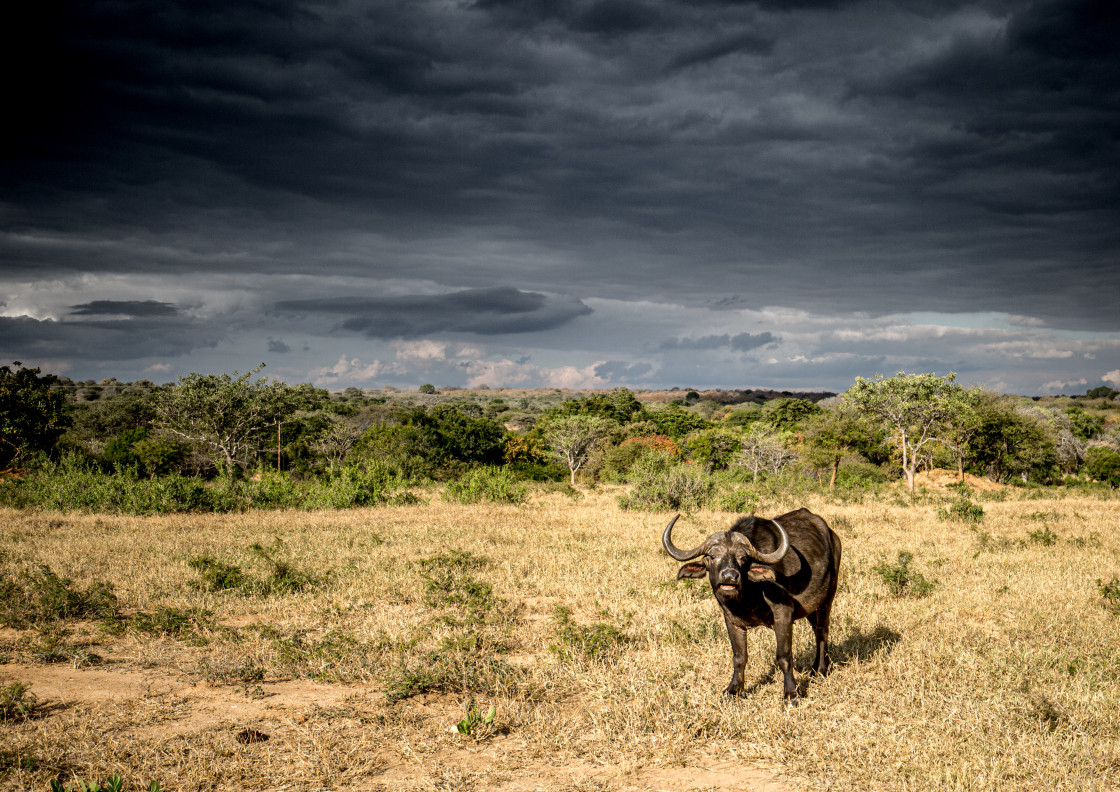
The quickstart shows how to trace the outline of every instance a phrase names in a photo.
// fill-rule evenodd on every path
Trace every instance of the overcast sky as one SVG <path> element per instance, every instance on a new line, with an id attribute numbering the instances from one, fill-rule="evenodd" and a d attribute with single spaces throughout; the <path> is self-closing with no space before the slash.
<path id="1" fill-rule="evenodd" d="M 1120 381 L 1120 9 L 1115 0 L 982 1 L 710 0 L 212 0 L 66 0 L 4 10 L 4 119 L 0 132 L 0 363 L 15 360 L 74 378 L 170 381 L 187 372 L 246 371 L 265 361 L 270 376 L 324 386 L 712 387 L 845 390 L 856 377 L 907 371 L 957 372 L 960 381 L 1023 394 L 1072 393 Z"/>

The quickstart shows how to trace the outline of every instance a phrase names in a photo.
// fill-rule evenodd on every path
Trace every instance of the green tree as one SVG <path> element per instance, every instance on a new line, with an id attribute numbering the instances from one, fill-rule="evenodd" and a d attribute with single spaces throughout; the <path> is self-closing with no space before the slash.
<path id="1" fill-rule="evenodd" d="M 1032 413 L 1022 411 L 1012 398 L 1002 396 L 982 400 L 978 406 L 979 426 L 970 443 L 971 453 L 971 464 L 993 480 L 1003 482 L 1016 478 L 1026 481 L 1033 477 L 1037 480 L 1048 478 L 1057 468 L 1057 454 L 1054 441 L 1046 423 Z"/>
<path id="2" fill-rule="evenodd" d="M 1089 415 L 1081 407 L 1073 406 L 1065 409 L 1065 414 L 1070 422 L 1070 430 L 1079 440 L 1086 441 L 1091 439 L 1102 430 L 1105 422 L 1104 417 L 1099 415 Z"/>
<path id="3" fill-rule="evenodd" d="M 977 388 L 959 390 L 956 394 L 956 405 L 947 421 L 943 435 L 943 443 L 956 457 L 959 481 L 964 481 L 966 461 L 972 450 L 973 441 L 980 431 L 982 406 L 985 401 L 997 396 Z"/>
<path id="4" fill-rule="evenodd" d="M 699 416 L 677 405 L 670 405 L 662 409 L 650 412 L 649 419 L 655 424 L 657 433 L 665 435 L 675 440 L 680 441 L 691 432 L 703 430 L 711 427 L 711 423 Z"/>
<path id="5" fill-rule="evenodd" d="M 228 475 L 247 467 L 252 454 L 271 439 L 279 425 L 300 410 L 310 410 L 322 406 L 328 399 L 326 392 L 308 385 L 290 386 L 280 382 L 267 382 L 262 378 L 255 381 L 250 379 L 263 368 L 263 364 L 252 371 L 202 375 L 195 372 L 180 378 L 177 385 L 160 393 L 156 403 L 157 424 L 167 432 L 202 448 L 220 471 Z"/>
<path id="6" fill-rule="evenodd" d="M 758 419 L 767 423 L 778 431 L 793 431 L 799 428 L 804 421 L 822 412 L 822 408 L 816 404 L 807 400 L 783 397 L 772 400 L 763 405 Z"/>
<path id="7" fill-rule="evenodd" d="M 740 450 L 736 462 L 752 472 L 752 480 L 757 482 L 760 473 L 777 473 L 795 457 L 794 453 L 788 448 L 785 441 L 789 433 L 779 433 L 763 422 L 756 422 L 749 427 L 742 437 Z"/>
<path id="8" fill-rule="evenodd" d="M 730 465 L 742 447 L 742 431 L 718 426 L 713 428 L 701 430 L 688 435 L 681 444 L 687 451 L 690 459 L 703 465 L 708 472 L 725 469 Z"/>
<path id="9" fill-rule="evenodd" d="M 829 489 L 834 488 L 840 465 L 844 456 L 867 444 L 873 431 L 862 413 L 851 400 L 841 397 L 807 418 L 802 423 L 802 434 L 803 440 L 802 455 L 806 462 L 818 471 L 823 468 L 830 470 Z"/>
<path id="10" fill-rule="evenodd" d="M 916 471 L 923 452 L 935 443 L 944 442 L 942 434 L 959 407 L 961 386 L 954 384 L 955 375 L 952 371 L 946 377 L 939 377 L 931 373 L 913 374 L 899 372 L 893 377 L 885 378 L 878 374 L 873 381 L 858 377 L 846 394 L 857 406 L 885 422 L 892 430 L 891 441 L 900 452 L 902 469 L 910 492 L 914 493 Z"/>
<path id="11" fill-rule="evenodd" d="M 549 416 L 588 415 L 598 416 L 621 424 L 625 424 L 645 418 L 645 410 L 641 403 L 628 388 L 618 388 L 609 393 L 566 400 L 548 413 Z"/>
<path id="12" fill-rule="evenodd" d="M 39 368 L 25 368 L 16 360 L 13 367 L 0 366 L 0 470 L 11 468 L 21 463 L 30 452 L 50 450 L 69 423 L 65 408 L 65 394 L 54 387 L 58 379 L 53 375 L 40 376 Z"/>
<path id="13" fill-rule="evenodd" d="M 1114 489 L 1120 486 L 1120 453 L 1108 447 L 1092 447 L 1087 452 L 1083 469 L 1091 478 L 1108 484 Z"/>
<path id="14" fill-rule="evenodd" d="M 589 459 L 592 452 L 615 428 L 614 422 L 599 415 L 574 414 L 552 417 L 539 426 L 554 455 L 569 467 L 571 483 L 574 487 L 576 474 Z"/>

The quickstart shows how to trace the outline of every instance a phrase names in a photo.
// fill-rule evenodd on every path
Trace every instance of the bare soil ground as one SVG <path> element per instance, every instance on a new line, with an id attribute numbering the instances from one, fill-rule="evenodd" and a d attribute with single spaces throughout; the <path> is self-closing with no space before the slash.
<path id="1" fill-rule="evenodd" d="M 45 730 L 54 721 L 83 717 L 122 727 L 106 731 L 101 746 L 107 752 L 131 740 L 178 750 L 188 759 L 191 745 L 219 745 L 231 776 L 260 774 L 266 777 L 272 767 L 296 767 L 309 763 L 334 765 L 334 771 L 348 776 L 344 788 L 357 790 L 488 789 L 503 792 L 598 792 L 787 792 L 792 788 L 772 771 L 719 757 L 699 758 L 685 766 L 628 765 L 614 766 L 593 760 L 543 761 L 514 735 L 495 733 L 480 741 L 462 736 L 449 726 L 463 716 L 462 697 L 445 694 L 418 695 L 407 703 L 412 728 L 423 733 L 446 731 L 437 750 L 416 751 L 407 741 L 354 739 L 354 731 L 368 731 L 387 716 L 384 697 L 366 685 L 323 684 L 304 680 L 264 681 L 251 691 L 176 678 L 164 670 L 107 666 L 83 667 L 4 664 L 0 666 L 0 682 L 18 681 L 32 684 L 39 699 L 45 702 L 34 722 Z M 311 790 L 324 788 L 312 779 L 288 777 L 271 784 L 259 777 L 251 788 L 265 790 Z M 122 724 L 138 721 L 144 725 L 131 728 Z M 23 787 L 6 785 L 0 778 L 0 789 Z M 357 760 L 363 767 L 346 766 Z M 214 789 L 209 783 L 196 789 Z"/>
<path id="2" fill-rule="evenodd" d="M 933 470 L 918 472 L 915 477 L 915 486 L 940 491 L 945 491 L 951 486 L 961 483 L 962 479 L 957 472 L 939 468 L 934 468 Z M 963 483 L 974 491 L 981 491 L 992 492 L 1005 490 L 1006 486 L 988 479 L 964 473 Z"/>

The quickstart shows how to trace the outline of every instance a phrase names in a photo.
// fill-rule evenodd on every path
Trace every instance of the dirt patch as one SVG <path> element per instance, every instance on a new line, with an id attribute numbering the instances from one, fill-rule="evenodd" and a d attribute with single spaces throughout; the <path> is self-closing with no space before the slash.
<path id="1" fill-rule="evenodd" d="M 961 478 L 957 472 L 939 468 L 918 473 L 915 477 L 915 486 L 934 490 L 945 491 L 952 485 L 960 484 Z M 993 491 L 1005 489 L 1005 485 L 990 480 L 965 473 L 963 481 L 967 486 L 976 491 Z"/>
<path id="2" fill-rule="evenodd" d="M 452 734 L 463 703 L 448 695 L 418 695 L 388 716 L 383 695 L 359 685 L 323 684 L 302 680 L 264 682 L 251 690 L 174 678 L 149 669 L 0 664 L 0 685 L 16 681 L 29 683 L 41 706 L 35 720 L 44 726 L 52 719 L 98 718 L 112 725 L 105 739 L 105 753 L 114 754 L 120 745 L 162 745 L 189 755 L 192 746 L 218 746 L 218 752 L 236 753 L 240 761 L 253 769 L 292 762 L 286 755 L 314 750 L 335 754 L 320 763 L 343 768 L 361 741 L 364 768 L 350 766 L 345 785 L 337 786 L 329 781 L 291 786 L 252 785 L 256 789 L 334 789 L 401 790 L 490 788 L 504 792 L 564 791 L 569 792 L 688 792 L 787 792 L 791 789 L 770 770 L 724 761 L 699 761 L 686 766 L 611 766 L 595 761 L 545 762 L 530 756 L 516 735 L 499 734 L 477 741 Z M 377 744 L 376 727 L 388 717 L 403 718 L 446 735 L 438 749 L 414 749 L 409 743 Z M 164 788 L 180 788 L 171 778 Z"/>

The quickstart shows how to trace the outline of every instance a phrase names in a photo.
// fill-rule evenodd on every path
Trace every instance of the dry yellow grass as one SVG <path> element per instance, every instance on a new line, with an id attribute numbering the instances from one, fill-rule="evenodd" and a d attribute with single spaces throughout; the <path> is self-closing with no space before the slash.
<path id="1" fill-rule="evenodd" d="M 660 550 L 659 535 L 669 515 L 618 511 L 612 491 L 595 491 L 578 500 L 547 494 L 524 506 L 430 505 L 341 512 L 138 518 L 3 512 L 0 517 L 4 569 L 44 563 L 82 588 L 97 579 L 113 583 L 123 612 L 206 609 L 213 617 L 176 637 L 131 628 L 113 635 L 92 622 L 66 623 L 66 632 L 29 629 L 0 631 L 0 685 L 28 680 L 39 699 L 32 718 L 0 723 L 0 789 L 46 789 L 50 777 L 94 779 L 118 772 L 136 786 L 156 778 L 169 790 L 300 789 L 833 789 L 1106 790 L 1120 787 L 1120 622 L 1103 607 L 1097 582 L 1120 575 L 1120 500 L 1082 498 L 982 501 L 986 514 L 979 529 L 938 518 L 939 496 L 910 506 L 897 499 L 844 505 L 820 498 L 764 506 L 768 516 L 803 505 L 824 516 L 845 541 L 831 640 L 835 671 L 824 682 L 806 682 L 812 633 L 802 621 L 795 630 L 795 660 L 806 694 L 797 709 L 783 706 L 770 631 L 754 630 L 743 698 L 723 701 L 731 656 L 716 606 L 705 586 L 673 582 L 677 566 Z M 263 594 L 200 591 L 189 559 L 206 553 L 264 577 L 268 568 L 248 547 L 255 543 L 321 581 L 307 592 Z M 477 582 L 493 586 L 482 607 L 441 601 L 426 587 L 433 568 L 420 561 L 469 550 L 478 566 L 457 568 L 446 588 Z M 871 567 L 897 558 L 899 549 L 914 553 L 913 568 L 939 584 L 927 597 L 895 597 Z M 681 545 L 730 523 L 730 514 L 702 512 L 678 523 Z M 466 737 L 453 731 L 472 695 L 498 715 Z M 407 694 L 424 671 L 443 673 L 429 691 L 392 702 L 385 693 Z M 44 665 L 35 658 L 47 641 L 66 650 L 67 664 Z M 267 733 L 269 741 L 241 744 L 235 735 L 246 727 Z M 567 634 L 556 606 L 571 610 Z"/>

